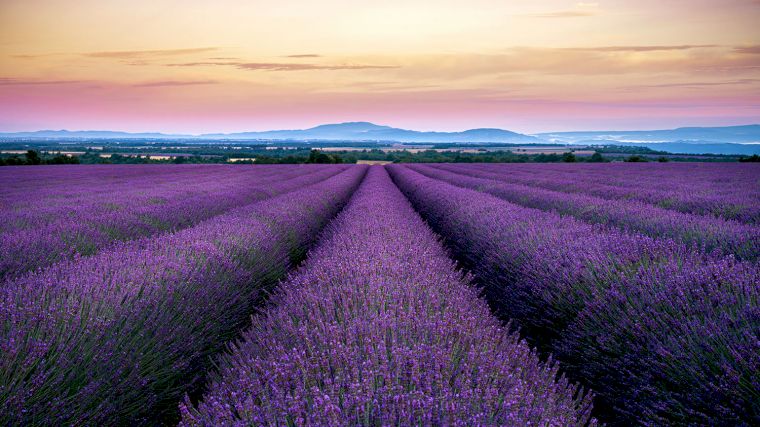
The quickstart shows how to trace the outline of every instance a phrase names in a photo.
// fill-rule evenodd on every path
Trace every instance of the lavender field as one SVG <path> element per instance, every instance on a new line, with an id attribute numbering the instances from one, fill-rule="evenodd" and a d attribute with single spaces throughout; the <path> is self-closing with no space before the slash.
<path id="1" fill-rule="evenodd" d="M 300 426 L 469 425 L 760 425 L 760 166 L 734 163 L 450 164 L 332 165 L 74 165 L 1 168 L 0 179 L 0 425 L 295 425 Z"/>

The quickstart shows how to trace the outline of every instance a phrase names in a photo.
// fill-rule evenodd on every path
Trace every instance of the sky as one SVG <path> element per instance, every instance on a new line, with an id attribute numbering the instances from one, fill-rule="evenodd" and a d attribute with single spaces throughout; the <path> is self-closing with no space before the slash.
<path id="1" fill-rule="evenodd" d="M 760 0 L 601 0 L 597 1 L 429 0 L 322 0 L 318 1 L 218 0 L 0 0 L 0 132 L 45 129 L 151 131 L 182 133 L 226 132 L 305 128 L 326 123 L 362 121 L 419 130 L 454 131 L 480 127 L 496 127 L 521 132 L 646 129 L 760 123 Z"/>

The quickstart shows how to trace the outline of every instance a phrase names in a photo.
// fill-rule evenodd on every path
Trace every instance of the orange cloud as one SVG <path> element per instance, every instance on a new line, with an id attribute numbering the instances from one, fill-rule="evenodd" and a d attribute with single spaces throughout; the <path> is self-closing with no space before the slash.
<path id="1" fill-rule="evenodd" d="M 563 11 L 544 13 L 528 14 L 527 16 L 535 18 L 568 18 L 587 17 L 594 16 L 596 13 L 589 11 L 576 11 L 571 10 L 567 11 Z"/>
<path id="2" fill-rule="evenodd" d="M 658 88 L 677 87 L 682 87 L 693 88 L 717 86 L 724 86 L 747 85 L 754 84 L 760 82 L 760 79 L 752 79 L 748 78 L 746 79 L 741 79 L 725 81 L 707 82 L 695 82 L 673 83 L 668 83 L 651 85 L 639 86 L 642 87 Z"/>
<path id="3" fill-rule="evenodd" d="M 83 53 L 83 56 L 98 58 L 109 58 L 126 59 L 144 57 L 176 56 L 208 52 L 218 50 L 218 47 L 203 47 L 201 48 L 169 49 L 153 50 L 114 51 L 106 51 Z"/>
<path id="4" fill-rule="evenodd" d="M 181 86 L 202 85 L 215 84 L 219 82 L 212 80 L 202 80 L 180 81 L 173 80 L 171 81 L 158 81 L 141 83 L 132 85 L 134 87 L 164 87 Z"/>
<path id="5" fill-rule="evenodd" d="M 747 54 L 760 54 L 760 45 L 754 45 L 750 46 L 740 46 L 734 47 L 734 51 L 738 53 Z"/>
<path id="6" fill-rule="evenodd" d="M 165 64 L 168 66 L 175 67 L 219 66 L 231 66 L 245 70 L 285 71 L 327 70 L 348 70 L 377 69 L 398 68 L 398 66 L 388 65 L 371 65 L 361 64 L 357 65 L 349 64 L 332 65 L 292 63 L 268 63 L 246 62 L 224 62 L 203 61 L 199 62 Z"/>
<path id="7" fill-rule="evenodd" d="M 15 86 L 38 85 L 64 85 L 84 83 L 84 81 L 80 80 L 39 80 L 27 79 L 5 78 L 0 78 L 0 86 Z"/>
<path id="8" fill-rule="evenodd" d="M 701 48 L 712 48 L 721 47 L 718 45 L 678 45 L 664 46 L 655 45 L 651 46 L 611 46 L 585 47 L 565 48 L 563 49 L 577 51 L 600 52 L 645 52 L 668 51 L 687 50 Z"/>

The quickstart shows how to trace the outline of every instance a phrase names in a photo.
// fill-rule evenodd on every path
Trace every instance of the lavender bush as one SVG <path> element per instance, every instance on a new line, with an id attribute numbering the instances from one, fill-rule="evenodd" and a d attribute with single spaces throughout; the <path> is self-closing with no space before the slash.
<path id="1" fill-rule="evenodd" d="M 102 212 L 108 212 L 112 204 L 130 203 L 134 197 L 144 201 L 150 200 L 147 193 L 156 193 L 163 198 L 165 192 L 170 195 L 201 190 L 207 185 L 231 189 L 224 181 L 239 181 L 248 177 L 253 178 L 249 183 L 254 183 L 256 179 L 276 175 L 277 171 L 273 169 L 256 169 L 222 165 L 174 165 L 170 166 L 148 165 L 118 165 L 100 166 L 94 165 L 78 166 L 40 166 L 38 170 L 0 171 L 0 182 L 7 184 L 0 188 L 0 210 L 3 220 L 0 224 L 0 232 L 37 227 L 70 215 L 78 205 L 102 202 Z"/>
<path id="2" fill-rule="evenodd" d="M 487 179 L 473 177 L 442 170 L 426 165 L 414 165 L 413 169 L 429 177 L 442 180 L 448 183 L 485 192 L 514 203 L 533 208 L 554 211 L 561 214 L 573 216 L 588 222 L 615 226 L 627 231 L 647 234 L 648 236 L 672 238 L 702 248 L 707 251 L 716 251 L 722 254 L 730 254 L 745 259 L 756 259 L 760 254 L 760 226 L 751 225 L 723 219 L 672 211 L 639 202 L 617 200 L 613 201 L 580 194 L 570 194 L 517 184 L 513 184 Z"/>
<path id="3" fill-rule="evenodd" d="M 760 270 L 757 266 L 725 259 L 684 268 L 668 263 L 641 270 L 634 278 L 622 277 L 605 293 L 596 296 L 564 333 L 557 347 L 563 360 L 584 361 L 577 364 L 579 373 L 592 384 L 604 384 L 608 396 L 619 396 L 614 408 L 627 419 L 645 419 L 647 424 L 716 424 L 749 425 L 760 423 L 760 289 Z M 624 375 L 609 375 L 617 371 Z"/>
<path id="4" fill-rule="evenodd" d="M 45 191 L 39 191 L 32 202 L 18 202 L 0 211 L 0 222 L 8 228 L 0 234 L 0 279 L 12 277 L 77 255 L 90 255 L 113 243 L 185 228 L 238 206 L 317 182 L 339 172 L 341 168 L 319 166 L 286 168 L 281 166 L 262 168 L 221 168 L 206 176 L 206 168 L 193 169 L 183 168 L 149 187 L 143 185 L 159 179 L 155 174 L 147 174 L 148 178 L 105 179 L 99 184 L 94 183 L 87 193 L 62 197 L 60 185 L 53 185 Z M 6 177 L 8 187 L 24 187 L 13 179 Z"/>
<path id="5" fill-rule="evenodd" d="M 270 199 L 244 206 L 173 234 L 119 244 L 88 258 L 72 259 L 1 285 L 0 293 L 0 424 L 68 425 L 153 424 L 173 417 L 182 394 L 196 391 L 211 357 L 244 325 L 249 314 L 267 286 L 282 275 L 326 223 L 343 206 L 366 172 L 366 167 L 352 167 L 329 179 Z"/>
<path id="6" fill-rule="evenodd" d="M 188 400 L 182 405 L 183 425 L 544 425 L 548 426 L 585 425 L 589 420 L 590 400 L 557 374 L 557 365 L 550 361 L 544 365 L 519 337 L 502 327 L 448 258 L 445 250 L 380 167 L 373 167 L 345 210 L 339 215 L 305 264 L 280 287 L 270 308 L 255 318 L 253 326 L 220 362 L 219 374 L 200 404 L 195 406 Z"/>
<path id="7" fill-rule="evenodd" d="M 758 276 L 758 262 L 737 261 L 731 257 L 712 256 L 673 240 L 630 234 L 547 212 L 515 205 L 487 194 L 458 187 L 426 177 L 405 166 L 390 165 L 391 176 L 429 223 L 447 239 L 453 249 L 486 287 L 487 296 L 502 314 L 515 319 L 537 346 L 557 354 L 564 366 L 596 391 L 598 405 L 607 419 L 624 424 L 638 423 L 656 425 L 666 423 L 703 424 L 757 424 L 759 411 L 757 395 L 760 367 Z"/>
<path id="8" fill-rule="evenodd" d="M 752 224 L 760 224 L 760 187 L 756 178 L 760 175 L 760 167 L 751 164 L 719 163 L 698 164 L 680 163 L 661 164 L 657 163 L 635 164 L 593 164 L 589 165 L 541 164 L 522 165 L 518 164 L 437 165 L 443 169 L 483 178 L 500 180 L 505 182 L 528 185 L 556 191 L 585 194 L 610 200 L 635 200 L 662 208 L 692 214 L 709 215 Z"/>

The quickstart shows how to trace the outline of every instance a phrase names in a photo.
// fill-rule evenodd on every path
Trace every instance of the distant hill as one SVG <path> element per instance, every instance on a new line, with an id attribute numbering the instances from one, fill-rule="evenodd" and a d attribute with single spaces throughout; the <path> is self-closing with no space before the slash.
<path id="1" fill-rule="evenodd" d="M 704 154 L 760 154 L 760 125 L 731 126 L 727 127 L 688 127 L 666 130 L 634 131 L 601 131 L 555 132 L 527 135 L 497 128 L 482 128 L 456 132 L 417 131 L 378 125 L 368 122 L 348 122 L 336 124 L 326 124 L 307 129 L 293 130 L 279 130 L 252 132 L 203 134 L 199 135 L 152 133 L 133 133 L 113 131 L 90 131 L 46 130 L 32 132 L 0 133 L 0 139 L 26 138 L 52 140 L 110 139 L 203 140 L 328 141 L 367 142 L 452 143 L 494 143 L 543 144 L 547 143 L 581 145 L 619 145 L 642 146 L 673 153 Z"/>
<path id="2" fill-rule="evenodd" d="M 697 144 L 702 143 L 710 144 L 719 143 L 743 143 L 760 142 L 760 125 L 753 125 L 718 127 L 688 127 L 666 130 L 632 131 L 593 131 L 571 132 L 555 132 L 535 134 L 536 137 L 558 143 L 580 143 L 581 141 L 585 144 L 595 140 L 640 143 L 648 142 L 653 143 L 677 142 Z"/>
<path id="3" fill-rule="evenodd" d="M 746 125 L 742 126 L 716 127 L 688 127 L 666 130 L 634 131 L 600 131 L 578 132 L 561 132 L 541 133 L 534 136 L 553 143 L 584 145 L 617 145 L 640 146 L 673 153 L 694 154 L 718 154 L 745 155 L 760 154 L 760 125 Z"/>
<path id="4" fill-rule="evenodd" d="M 538 138 L 501 129 L 474 129 L 461 132 L 426 132 L 402 129 L 378 125 L 367 122 L 349 122 L 338 124 L 327 124 L 303 130 L 285 130 L 223 134 L 206 134 L 200 136 L 209 138 L 254 139 L 330 140 L 357 141 L 386 141 L 409 142 L 457 142 L 461 143 L 474 142 L 495 142 L 538 143 L 542 142 Z"/>
<path id="5" fill-rule="evenodd" d="M 89 138 L 106 139 L 129 138 L 172 138 L 193 137 L 190 135 L 178 135 L 158 133 L 132 133 L 116 131 L 94 131 L 90 130 L 86 131 L 50 130 L 42 130 L 38 131 L 23 132 L 7 133 L 0 133 L 0 138 L 38 138 L 61 139 L 80 139 Z"/>
<path id="6" fill-rule="evenodd" d="M 53 138 L 70 139 L 95 138 L 112 139 L 140 138 L 171 139 L 185 138 L 190 139 L 220 139 L 285 140 L 309 140 L 372 141 L 464 143 L 473 142 L 482 143 L 486 142 L 503 143 L 542 143 L 538 138 L 501 129 L 474 129 L 461 132 L 425 132 L 395 128 L 366 122 L 349 122 L 337 124 L 328 124 L 301 130 L 279 130 L 255 132 L 246 132 L 222 134 L 183 135 L 156 133 L 133 133 L 109 131 L 87 131 L 47 130 L 32 132 L 0 133 L 0 138 Z"/>

